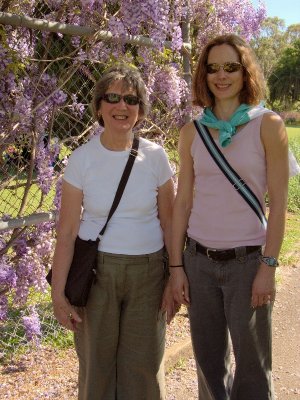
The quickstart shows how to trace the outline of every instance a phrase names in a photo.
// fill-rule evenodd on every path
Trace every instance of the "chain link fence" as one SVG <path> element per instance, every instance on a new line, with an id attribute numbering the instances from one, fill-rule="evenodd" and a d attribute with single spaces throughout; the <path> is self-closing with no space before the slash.
<path id="1" fill-rule="evenodd" d="M 152 40 L 145 38 L 112 38 L 108 32 L 96 32 L 90 28 L 67 26 L 10 14 L 0 13 L 1 52 L 6 64 L 2 71 L 1 86 L 9 86 L 9 96 L 1 103 L 0 162 L 0 358 L 6 358 L 25 348 L 36 344 L 39 339 L 64 346 L 71 341 L 70 334 L 62 330 L 52 316 L 49 291 L 44 278 L 51 261 L 55 240 L 55 221 L 59 204 L 61 179 L 69 154 L 79 145 L 85 142 L 93 135 L 99 133 L 100 127 L 92 119 L 90 104 L 94 86 L 104 69 L 120 61 L 139 66 L 144 74 L 146 84 L 153 77 L 141 62 L 137 49 L 146 48 L 156 54 L 161 66 L 167 71 L 169 66 L 163 63 L 160 52 L 152 48 Z M 184 117 L 179 107 L 170 110 L 162 94 L 158 88 L 151 91 L 152 113 L 139 129 L 139 134 L 165 145 L 176 170 L 176 148 L 180 117 Z M 190 76 L 189 54 L 185 50 L 184 68 L 185 80 L 189 82 Z M 43 14 L 43 2 L 38 13 Z M 13 273 L 10 268 L 11 263 L 15 265 Z M 17 279 L 19 283 L 18 288 L 14 284 Z"/>

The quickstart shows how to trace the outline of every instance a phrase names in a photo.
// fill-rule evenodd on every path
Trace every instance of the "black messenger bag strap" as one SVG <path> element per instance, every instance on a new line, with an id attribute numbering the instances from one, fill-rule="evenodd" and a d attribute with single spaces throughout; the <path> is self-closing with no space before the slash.
<path id="1" fill-rule="evenodd" d="M 138 152 L 139 143 L 139 139 L 135 137 L 133 140 L 132 147 L 124 170 L 119 183 L 113 202 L 110 210 L 105 224 L 101 230 L 96 240 L 99 241 L 103 235 L 106 229 L 108 223 L 118 206 L 122 196 L 128 180 L 134 163 Z"/>
<path id="2" fill-rule="evenodd" d="M 261 205 L 257 197 L 246 183 L 231 166 L 218 147 L 212 137 L 207 127 L 202 124 L 199 121 L 195 120 L 193 121 L 198 133 L 204 144 L 206 148 L 218 166 L 236 190 L 254 211 L 265 228 L 267 225 L 267 220 Z"/>

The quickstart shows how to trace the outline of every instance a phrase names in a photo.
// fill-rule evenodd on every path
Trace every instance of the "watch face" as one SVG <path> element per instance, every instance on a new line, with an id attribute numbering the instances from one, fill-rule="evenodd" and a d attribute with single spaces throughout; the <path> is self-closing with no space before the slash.
<path id="1" fill-rule="evenodd" d="M 264 262 L 268 265 L 274 267 L 278 266 L 278 261 L 273 257 L 262 257 L 264 258 Z"/>

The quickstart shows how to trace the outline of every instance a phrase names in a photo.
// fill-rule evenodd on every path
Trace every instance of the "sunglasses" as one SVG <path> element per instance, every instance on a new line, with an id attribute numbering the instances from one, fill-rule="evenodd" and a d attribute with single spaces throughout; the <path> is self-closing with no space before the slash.
<path id="1" fill-rule="evenodd" d="M 115 93 L 107 93 L 103 95 L 102 99 L 108 103 L 111 104 L 115 104 L 119 103 L 122 98 L 124 102 L 128 105 L 136 105 L 140 103 L 140 99 L 137 96 L 128 94 L 123 96 Z"/>
<path id="2" fill-rule="evenodd" d="M 238 62 L 226 62 L 223 64 L 214 63 L 208 64 L 206 66 L 206 70 L 208 74 L 212 74 L 217 73 L 220 69 L 221 68 L 226 72 L 231 73 L 235 72 L 241 69 L 242 68 L 242 64 Z"/>

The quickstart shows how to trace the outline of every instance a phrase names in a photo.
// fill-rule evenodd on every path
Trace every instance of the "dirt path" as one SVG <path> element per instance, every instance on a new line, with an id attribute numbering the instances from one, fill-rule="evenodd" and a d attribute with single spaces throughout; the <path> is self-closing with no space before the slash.
<path id="1" fill-rule="evenodd" d="M 274 306 L 273 315 L 273 371 L 275 388 L 278 400 L 293 400 L 300 399 L 300 285 L 300 266 L 298 262 L 298 265 L 293 267 L 284 267 L 281 273 L 282 283 L 278 285 L 277 299 Z"/>
<path id="2" fill-rule="evenodd" d="M 276 394 L 276 400 L 300 400 L 300 256 L 298 264 L 291 267 L 282 267 L 279 272 L 279 283 L 277 287 L 277 295 L 274 307 L 273 316 L 273 368 L 274 382 Z M 171 390 L 177 394 L 169 396 L 167 400 L 194 400 L 198 399 L 197 392 L 197 385 L 195 364 L 193 359 L 179 362 L 176 367 L 167 377 L 167 387 L 168 383 L 176 386 L 177 391 Z"/>

